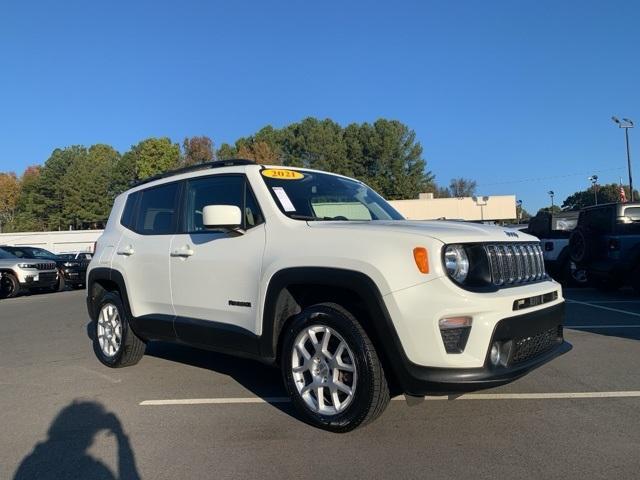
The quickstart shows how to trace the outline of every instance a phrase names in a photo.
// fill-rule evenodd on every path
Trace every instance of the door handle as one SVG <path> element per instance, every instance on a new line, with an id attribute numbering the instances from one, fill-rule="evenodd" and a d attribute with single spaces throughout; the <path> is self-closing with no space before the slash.
<path id="1" fill-rule="evenodd" d="M 191 256 L 195 253 L 192 249 L 187 246 L 184 247 L 180 249 L 174 250 L 170 253 L 171 258 L 172 257 L 179 257 L 186 258 Z"/>
<path id="2" fill-rule="evenodd" d="M 132 246 L 130 244 L 123 248 L 123 249 L 116 252 L 119 255 L 130 256 L 134 254 L 135 252 Z"/>

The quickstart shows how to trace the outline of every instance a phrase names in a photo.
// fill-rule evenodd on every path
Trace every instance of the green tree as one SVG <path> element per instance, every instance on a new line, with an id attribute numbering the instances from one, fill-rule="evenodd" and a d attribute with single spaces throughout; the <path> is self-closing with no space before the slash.
<path id="1" fill-rule="evenodd" d="M 112 189 L 112 174 L 120 158 L 120 154 L 110 146 L 98 143 L 87 150 L 86 155 L 78 156 L 70 166 L 61 181 L 64 194 L 64 205 L 63 210 L 65 224 L 78 228 L 87 223 L 105 221 L 108 217 L 115 194 Z"/>
<path id="2" fill-rule="evenodd" d="M 455 178 L 450 181 L 449 189 L 451 196 L 456 198 L 469 197 L 473 196 L 475 194 L 477 186 L 476 182 L 472 180 L 463 178 Z"/>
<path id="3" fill-rule="evenodd" d="M 149 138 L 140 142 L 123 155 L 122 162 L 118 165 L 117 169 L 119 177 L 124 178 L 130 176 L 130 181 L 140 180 L 178 167 L 180 160 L 180 148 L 178 144 L 172 143 L 170 139 L 166 137 L 160 138 Z"/>
<path id="4" fill-rule="evenodd" d="M 562 212 L 562 208 L 557 205 L 552 206 L 554 207 L 548 206 L 550 207 L 544 207 L 538 210 L 538 214 L 543 212 L 550 213 L 554 214 Z"/>
<path id="5" fill-rule="evenodd" d="M 42 167 L 35 165 L 27 168 L 20 179 L 20 195 L 17 203 L 15 219 L 12 228 L 13 231 L 36 231 L 45 229 L 45 222 L 44 213 L 45 209 L 44 200 L 40 192 L 40 176 Z"/>
<path id="6" fill-rule="evenodd" d="M 47 228 L 51 230 L 66 229 L 68 224 L 64 209 L 65 199 L 65 192 L 62 180 L 73 163 L 87 155 L 87 150 L 85 146 L 78 145 L 68 147 L 54 150 L 49 158 L 45 163 L 42 168 L 38 179 L 36 193 L 44 207 L 44 211 L 40 214 Z"/>
<path id="7" fill-rule="evenodd" d="M 223 143 L 217 151 L 216 154 L 216 158 L 220 160 L 235 158 L 239 155 L 236 148 L 227 143 Z"/>
<path id="8" fill-rule="evenodd" d="M 16 211 L 20 190 L 20 183 L 15 173 L 13 171 L 8 173 L 0 173 L 0 233 L 1 233 L 12 225 L 15 218 Z"/>
<path id="9" fill-rule="evenodd" d="M 184 154 L 182 162 L 185 166 L 213 161 L 214 155 L 213 141 L 208 136 L 193 136 L 195 137 L 185 138 L 183 142 L 183 148 Z"/>
<path id="10" fill-rule="evenodd" d="M 596 204 L 596 196 L 594 193 L 594 186 L 586 190 L 576 192 L 565 199 L 562 205 L 563 209 L 570 210 L 578 210 L 585 207 Z M 607 203 L 614 203 L 620 201 L 620 185 L 615 183 L 603 185 L 597 185 L 597 198 L 598 204 Z M 627 200 L 630 200 L 629 190 L 628 186 L 623 186 Z M 639 198 L 637 190 L 634 190 L 634 198 Z"/>

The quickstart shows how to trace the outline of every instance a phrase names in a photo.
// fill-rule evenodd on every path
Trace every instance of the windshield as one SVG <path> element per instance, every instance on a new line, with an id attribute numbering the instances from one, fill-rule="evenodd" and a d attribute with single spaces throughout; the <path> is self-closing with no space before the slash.
<path id="1" fill-rule="evenodd" d="M 21 258 L 38 259 L 55 259 L 56 255 L 46 250 L 41 248 L 31 247 L 5 247 L 8 251 L 17 257 Z"/>
<path id="2" fill-rule="evenodd" d="M 266 169 L 261 171 L 262 177 L 280 210 L 291 218 L 299 220 L 344 220 L 359 221 L 382 220 L 403 220 L 404 218 L 379 195 L 361 182 L 329 174 L 314 172 L 279 169 Z"/>

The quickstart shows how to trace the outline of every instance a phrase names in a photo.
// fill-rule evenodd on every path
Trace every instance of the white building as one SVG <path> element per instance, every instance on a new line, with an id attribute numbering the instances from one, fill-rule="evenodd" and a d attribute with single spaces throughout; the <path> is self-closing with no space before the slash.
<path id="1" fill-rule="evenodd" d="M 92 252 L 94 243 L 102 233 L 102 230 L 76 230 L 74 231 L 31 232 L 6 233 L 0 234 L 0 245 L 27 246 L 34 246 L 43 248 L 55 253 L 62 253 L 82 251 Z"/>
<path id="2" fill-rule="evenodd" d="M 516 195 L 485 196 L 454 198 L 434 198 L 432 193 L 422 193 L 418 199 L 389 201 L 397 210 L 408 219 L 413 220 L 448 219 L 474 221 L 500 221 L 516 219 Z"/>

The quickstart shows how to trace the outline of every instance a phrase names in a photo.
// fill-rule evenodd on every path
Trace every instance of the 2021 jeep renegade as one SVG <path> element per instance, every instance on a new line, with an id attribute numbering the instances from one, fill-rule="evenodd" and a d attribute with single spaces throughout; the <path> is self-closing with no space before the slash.
<path id="1" fill-rule="evenodd" d="M 331 431 L 348 431 L 377 417 L 385 408 L 392 392 L 415 396 L 473 390 L 507 383 L 570 349 L 562 334 L 563 302 L 561 287 L 546 275 L 540 246 L 535 238 L 521 232 L 463 222 L 414 222 L 405 220 L 385 200 L 361 182 L 338 175 L 303 169 L 261 166 L 245 160 L 232 160 L 200 165 L 155 177 L 118 196 L 87 273 L 87 300 L 97 357 L 108 367 L 121 367 L 137 363 L 145 352 L 145 343 L 152 340 L 177 341 L 198 347 L 254 358 L 280 367 L 286 387 L 296 407 L 311 423 Z"/>

